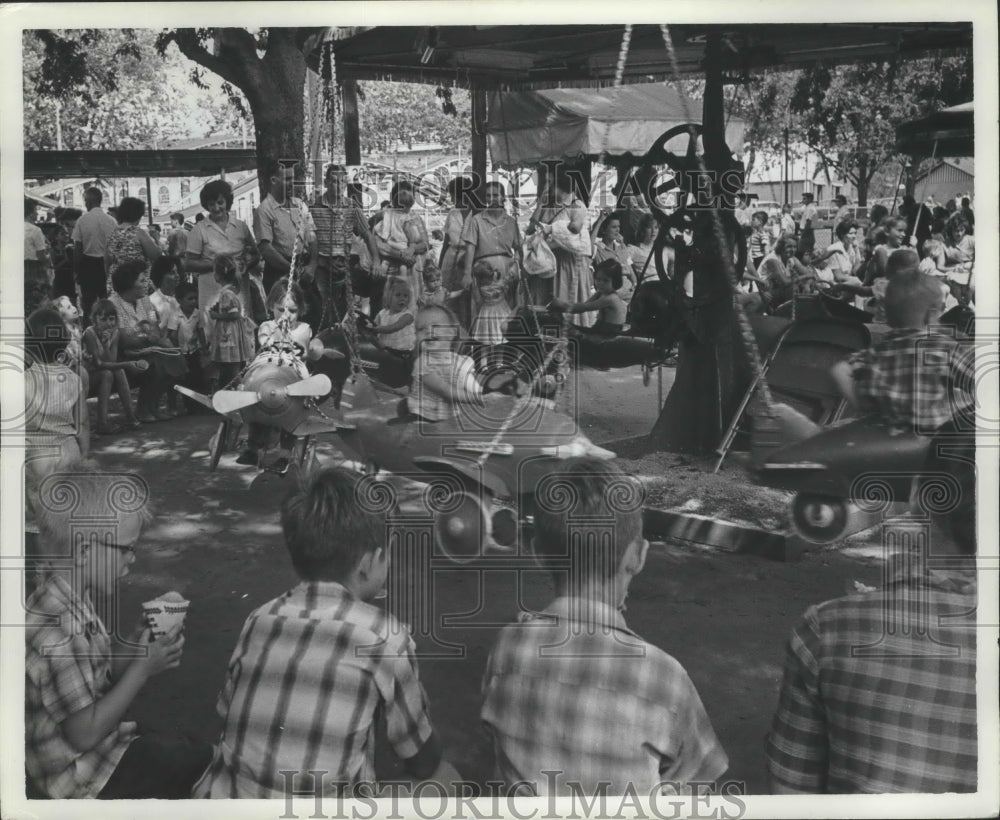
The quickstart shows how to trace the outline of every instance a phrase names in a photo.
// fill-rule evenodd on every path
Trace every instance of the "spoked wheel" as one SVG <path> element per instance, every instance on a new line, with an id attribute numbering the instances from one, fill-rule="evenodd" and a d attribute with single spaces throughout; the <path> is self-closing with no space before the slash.
<path id="1" fill-rule="evenodd" d="M 802 493 L 797 493 L 792 502 L 792 515 L 794 526 L 798 533 L 808 540 L 818 543 L 829 543 L 840 538 L 845 531 L 848 521 L 848 502 L 844 499 L 834 497 Z"/>

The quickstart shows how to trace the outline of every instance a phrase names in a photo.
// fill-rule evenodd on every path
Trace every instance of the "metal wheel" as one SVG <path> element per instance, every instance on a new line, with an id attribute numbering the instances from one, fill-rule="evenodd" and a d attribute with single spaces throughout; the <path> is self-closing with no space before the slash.
<path id="1" fill-rule="evenodd" d="M 846 499 L 803 493 L 797 493 L 792 502 L 792 515 L 794 526 L 798 533 L 808 540 L 819 543 L 827 543 L 837 540 L 844 532 L 849 519 Z"/>

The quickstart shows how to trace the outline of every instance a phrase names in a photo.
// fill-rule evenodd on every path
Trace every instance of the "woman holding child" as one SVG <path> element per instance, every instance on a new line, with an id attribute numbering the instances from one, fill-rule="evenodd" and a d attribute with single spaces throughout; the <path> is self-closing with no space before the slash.
<path id="1" fill-rule="evenodd" d="M 415 202 L 413 184 L 405 180 L 400 180 L 391 188 L 389 208 L 384 209 L 382 218 L 374 228 L 376 244 L 382 260 L 382 273 L 385 277 L 400 276 L 408 279 L 415 294 L 419 297 L 422 292 L 422 279 L 421 275 L 424 259 L 429 249 L 428 235 L 422 218 L 410 212 Z"/>
<path id="2" fill-rule="evenodd" d="M 196 224 L 188 237 L 185 255 L 185 271 L 196 274 L 198 287 L 199 309 L 206 310 L 217 302 L 221 288 L 214 275 L 214 264 L 216 257 L 223 255 L 232 257 L 236 264 L 240 298 L 244 315 L 252 315 L 250 272 L 258 265 L 259 257 L 256 243 L 247 224 L 230 213 L 233 202 L 233 193 L 230 184 L 223 179 L 209 181 L 200 191 L 200 203 L 208 213 L 208 218 Z"/>
<path id="3" fill-rule="evenodd" d="M 471 317 L 474 324 L 484 303 L 478 287 L 474 287 L 473 266 L 481 262 L 490 266 L 496 274 L 508 307 L 513 308 L 517 303 L 517 292 L 520 279 L 520 262 L 523 257 L 520 233 L 517 223 L 505 210 L 505 189 L 502 183 L 494 181 L 486 185 L 486 209 L 467 219 L 461 238 L 465 248 L 462 288 L 471 288 Z"/>
<path id="4" fill-rule="evenodd" d="M 589 217 L 586 205 L 574 194 L 572 181 L 566 173 L 556 173 L 554 185 L 546 184 L 540 193 L 536 210 L 529 222 L 528 234 L 540 230 L 552 248 L 556 259 L 557 268 L 555 276 L 552 280 L 553 296 L 561 301 L 573 304 L 584 302 L 590 297 L 593 289 L 593 282 L 590 265 L 592 253 L 589 231 Z M 572 315 L 570 321 L 581 326 L 593 325 L 593 314 L 581 313 Z"/>

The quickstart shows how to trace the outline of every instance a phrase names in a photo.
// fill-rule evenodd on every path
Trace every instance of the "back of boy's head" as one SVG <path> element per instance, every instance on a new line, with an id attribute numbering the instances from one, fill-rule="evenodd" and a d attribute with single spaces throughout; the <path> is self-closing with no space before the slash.
<path id="1" fill-rule="evenodd" d="M 926 239 L 922 245 L 923 258 L 933 257 L 937 256 L 942 251 L 943 247 L 940 241 L 933 239 Z"/>
<path id="2" fill-rule="evenodd" d="M 919 261 L 914 251 L 908 249 L 890 254 L 887 270 L 888 281 L 883 301 L 887 323 L 894 328 L 919 328 L 927 326 L 936 318 L 943 306 L 944 299 L 941 286 L 937 279 L 918 270 Z M 905 254 L 902 259 L 896 260 L 899 254 Z"/>
<path id="3" fill-rule="evenodd" d="M 414 325 L 418 328 L 428 325 L 442 330 L 435 330 L 434 339 L 445 339 L 449 334 L 443 329 L 448 328 L 452 339 L 457 340 L 462 337 L 462 329 L 460 321 L 454 311 L 443 305 L 426 305 L 416 312 Z"/>
<path id="4" fill-rule="evenodd" d="M 40 553 L 47 558 L 72 557 L 75 547 L 97 543 L 132 543 L 141 528 L 153 519 L 148 485 L 139 475 L 104 472 L 92 462 L 80 461 L 47 476 L 40 482 L 33 506 L 40 532 Z"/>
<path id="5" fill-rule="evenodd" d="M 32 358 L 43 363 L 50 364 L 59 361 L 72 337 L 62 317 L 56 309 L 47 305 L 35 311 L 26 318 L 26 337 L 27 349 Z"/>
<path id="6" fill-rule="evenodd" d="M 170 219 L 172 223 L 175 222 L 182 226 L 185 220 L 184 215 L 180 212 L 175 212 L 170 215 Z"/>
<path id="7" fill-rule="evenodd" d="M 151 268 L 150 278 L 153 284 L 156 288 L 160 288 L 164 277 L 170 273 L 176 270 L 174 260 L 166 255 L 162 255 L 153 262 Z"/>
<path id="8" fill-rule="evenodd" d="M 641 504 L 643 492 L 637 481 L 611 462 L 584 457 L 565 460 L 540 481 L 536 489 L 534 551 L 540 563 L 551 571 L 556 580 L 565 579 L 571 588 L 577 582 L 589 579 L 611 580 L 616 573 L 626 549 L 642 536 Z"/>
<path id="9" fill-rule="evenodd" d="M 594 273 L 595 278 L 599 275 L 605 276 L 609 278 L 613 289 L 617 291 L 623 286 L 624 277 L 622 265 L 617 259 L 609 258 L 599 263 L 595 268 Z"/>
<path id="10" fill-rule="evenodd" d="M 296 572 L 303 580 L 346 581 L 364 554 L 386 545 L 385 518 L 367 509 L 359 497 L 360 476 L 343 468 L 326 468 L 311 477 L 305 486 L 291 493 L 281 505 L 281 523 L 286 545 Z"/>

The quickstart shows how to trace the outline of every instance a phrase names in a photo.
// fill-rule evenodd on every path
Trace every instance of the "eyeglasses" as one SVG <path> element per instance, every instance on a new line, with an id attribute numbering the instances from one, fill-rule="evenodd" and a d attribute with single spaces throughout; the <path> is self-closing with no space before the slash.
<path id="1" fill-rule="evenodd" d="M 116 542 L 107 540 L 100 542 L 105 546 L 116 550 L 125 554 L 132 553 L 134 554 L 136 550 L 136 543 L 130 544 L 119 544 Z"/>

